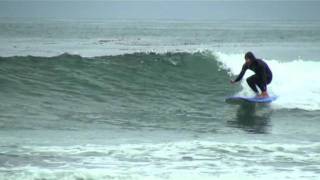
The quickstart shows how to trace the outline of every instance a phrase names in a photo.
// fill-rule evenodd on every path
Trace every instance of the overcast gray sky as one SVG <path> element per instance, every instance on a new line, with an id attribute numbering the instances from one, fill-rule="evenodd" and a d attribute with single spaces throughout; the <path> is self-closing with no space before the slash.
<path id="1" fill-rule="evenodd" d="M 170 19 L 174 20 L 178 19 L 191 20 L 239 20 L 291 20 L 320 20 L 320 1 L 232 1 L 146 1 L 77 1 L 79 0 L 63 1 L 60 0 L 56 1 L 34 1 L 26 0 L 24 1 L 0 1 L 0 17 L 42 17 L 82 19 L 86 18 L 91 19 Z"/>

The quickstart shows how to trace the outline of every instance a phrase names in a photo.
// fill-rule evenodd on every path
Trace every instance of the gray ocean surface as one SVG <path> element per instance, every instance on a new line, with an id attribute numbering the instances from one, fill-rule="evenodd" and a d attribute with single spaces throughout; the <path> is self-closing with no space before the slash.
<path id="1" fill-rule="evenodd" d="M 317 83 L 320 76 L 320 21 L 202 21 L 162 20 L 83 20 L 32 18 L 0 18 L 0 179 L 39 179 L 43 180 L 64 179 L 86 180 L 101 179 L 274 179 L 319 179 L 320 171 L 320 87 Z M 279 96 L 278 100 L 271 104 L 247 105 L 236 106 L 225 103 L 225 98 L 232 95 L 251 95 L 245 81 L 232 87 L 229 82 L 240 70 L 243 63 L 243 54 L 247 51 L 253 51 L 257 56 L 266 60 L 274 74 L 274 79 L 269 89 L 270 93 Z"/>

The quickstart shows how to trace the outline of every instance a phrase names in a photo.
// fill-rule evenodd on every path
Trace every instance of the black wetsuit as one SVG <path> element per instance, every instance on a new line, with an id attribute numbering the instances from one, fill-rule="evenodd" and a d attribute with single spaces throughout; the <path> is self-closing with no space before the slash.
<path id="1" fill-rule="evenodd" d="M 256 87 L 257 85 L 262 92 L 263 92 L 267 90 L 267 84 L 269 84 L 272 80 L 272 73 L 270 69 L 266 63 L 260 59 L 254 59 L 250 65 L 244 64 L 242 68 L 241 72 L 235 80 L 235 82 L 240 81 L 244 75 L 247 69 L 249 69 L 255 72 L 255 75 L 251 76 L 248 79 L 247 77 L 247 82 L 251 88 L 255 93 L 258 93 L 257 87 Z"/>

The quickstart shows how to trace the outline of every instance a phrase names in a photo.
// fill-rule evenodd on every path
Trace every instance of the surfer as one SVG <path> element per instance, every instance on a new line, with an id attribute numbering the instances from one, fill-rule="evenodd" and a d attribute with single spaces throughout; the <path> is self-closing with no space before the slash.
<path id="1" fill-rule="evenodd" d="M 262 60 L 261 59 L 257 59 L 252 52 L 247 52 L 245 55 L 245 62 L 240 73 L 236 79 L 235 80 L 231 80 L 232 85 L 233 84 L 241 80 L 243 77 L 247 69 L 249 69 L 256 73 L 248 78 L 247 77 L 247 82 L 251 89 L 256 93 L 257 97 L 263 98 L 268 97 L 269 97 L 267 90 L 267 85 L 271 83 L 272 79 L 272 73 L 270 69 L 266 63 Z M 261 91 L 260 95 L 259 92 L 257 88 L 257 85 Z"/>

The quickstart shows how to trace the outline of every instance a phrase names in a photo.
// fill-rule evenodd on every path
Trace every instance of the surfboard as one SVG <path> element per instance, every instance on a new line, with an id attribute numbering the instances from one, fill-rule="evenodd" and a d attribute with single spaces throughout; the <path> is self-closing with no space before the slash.
<path id="1" fill-rule="evenodd" d="M 226 103 L 230 104 L 234 104 L 249 103 L 271 103 L 271 102 L 276 100 L 277 98 L 277 96 L 272 96 L 265 98 L 252 97 L 236 96 L 233 96 L 229 97 L 225 99 Z"/>

